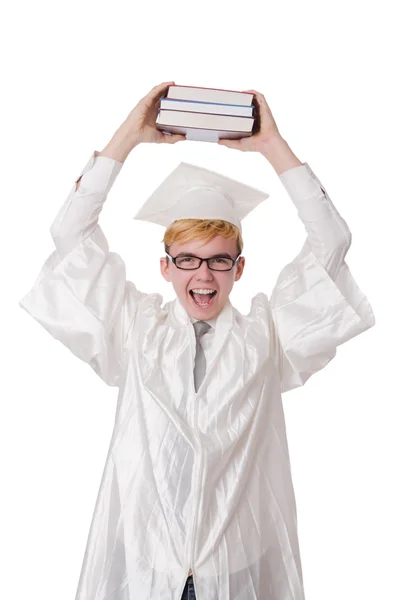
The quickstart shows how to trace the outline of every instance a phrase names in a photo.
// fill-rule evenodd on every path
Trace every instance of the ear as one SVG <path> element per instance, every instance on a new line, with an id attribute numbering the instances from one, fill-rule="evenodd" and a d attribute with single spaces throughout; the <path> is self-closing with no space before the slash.
<path id="1" fill-rule="evenodd" d="M 235 281 L 238 281 L 241 277 L 244 269 L 245 263 L 245 258 L 242 256 L 241 256 L 236 266 Z"/>
<path id="2" fill-rule="evenodd" d="M 166 281 L 170 282 L 172 280 L 171 279 L 169 271 L 169 258 L 168 261 L 165 257 L 161 257 L 160 260 L 160 270 L 162 275 Z"/>

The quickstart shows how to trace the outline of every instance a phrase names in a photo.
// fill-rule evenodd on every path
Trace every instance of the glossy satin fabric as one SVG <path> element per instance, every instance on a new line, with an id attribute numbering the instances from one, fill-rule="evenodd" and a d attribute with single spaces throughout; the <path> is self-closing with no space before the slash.
<path id="1" fill-rule="evenodd" d="M 346 227 L 308 165 L 284 173 L 280 178 L 296 204 L 309 236 L 298 257 L 282 270 L 270 299 L 264 292 L 253 296 L 248 314 L 241 314 L 229 301 L 216 320 L 205 375 L 197 394 L 194 389 L 193 372 L 196 341 L 192 321 L 178 299 L 164 304 L 162 295 L 141 293 L 125 276 L 125 264 L 119 255 L 110 251 L 98 220 L 103 203 L 122 164 L 93 154 L 84 169 L 79 191 L 73 188 L 50 229 L 57 249 L 48 258 L 31 290 L 19 304 L 49 332 L 94 369 L 106 384 L 119 387 L 114 429 L 93 515 L 75 600 L 181 600 L 190 566 L 193 572 L 197 600 L 305 600 L 297 530 L 297 520 L 281 394 L 300 386 L 335 357 L 337 346 L 375 325 L 372 309 L 343 260 L 351 241 Z"/>

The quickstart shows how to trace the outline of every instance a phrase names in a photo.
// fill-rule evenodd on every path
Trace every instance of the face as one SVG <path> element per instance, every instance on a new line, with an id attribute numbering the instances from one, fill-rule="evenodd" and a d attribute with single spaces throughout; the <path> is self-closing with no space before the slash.
<path id="1" fill-rule="evenodd" d="M 209 320 L 216 317 L 222 310 L 226 303 L 235 281 L 239 280 L 243 272 L 245 261 L 242 256 L 230 271 L 217 271 L 209 269 L 206 262 L 202 263 L 199 269 L 191 270 L 178 269 L 169 258 L 167 266 L 166 258 L 160 258 L 160 267 L 163 277 L 172 284 L 179 300 L 191 317 L 201 320 Z M 236 242 L 232 240 L 226 239 L 221 236 L 217 236 L 204 245 L 202 239 L 183 244 L 173 243 L 169 249 L 169 254 L 174 257 L 182 253 L 189 253 L 202 258 L 209 258 L 219 254 L 224 254 L 236 260 L 238 252 Z M 216 291 L 208 306 L 204 307 L 197 305 L 191 293 L 195 289 L 210 289 Z M 206 300 L 211 296 L 202 297 Z"/>

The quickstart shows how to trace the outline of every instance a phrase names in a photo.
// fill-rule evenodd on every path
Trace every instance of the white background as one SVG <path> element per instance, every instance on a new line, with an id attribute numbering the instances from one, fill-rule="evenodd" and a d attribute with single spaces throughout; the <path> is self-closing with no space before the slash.
<path id="1" fill-rule="evenodd" d="M 254 88 L 265 95 L 282 135 L 300 160 L 310 165 L 350 228 L 354 239 L 345 261 L 372 305 L 377 321 L 375 327 L 338 348 L 337 357 L 303 387 L 283 395 L 298 513 L 298 525 L 307 600 L 364 600 L 396 597 L 396 386 L 396 239 L 394 217 L 396 213 L 396 39 L 391 2 L 264 2 L 257 0 L 232 6 L 232 2 L 105 2 L 81 0 L 57 3 L 40 0 L 16 3 L 3 14 L 1 143 L 2 187 L 1 252 L 2 273 L 1 483 L 1 597 L 5 600 L 73 600 L 75 593 L 90 523 L 113 425 L 118 389 L 107 387 L 87 365 L 75 357 L 18 306 L 54 246 L 48 229 L 72 185 L 93 151 L 102 149 L 139 99 L 161 82 L 175 80 L 177 84 L 244 90 Z M 260 154 L 240 152 L 209 143 L 185 141 L 175 145 L 146 144 L 137 147 L 126 160 L 99 219 L 111 247 L 125 259 L 128 277 L 143 291 L 163 293 L 165 302 L 173 298 L 173 288 L 162 279 L 159 268 L 163 227 L 132 220 L 141 204 L 180 161 L 196 163 L 268 192 L 271 197 L 244 220 L 246 271 L 231 293 L 231 302 L 244 313 L 258 290 L 270 294 L 280 269 L 300 251 L 306 233 L 290 200 L 271 165 Z"/>

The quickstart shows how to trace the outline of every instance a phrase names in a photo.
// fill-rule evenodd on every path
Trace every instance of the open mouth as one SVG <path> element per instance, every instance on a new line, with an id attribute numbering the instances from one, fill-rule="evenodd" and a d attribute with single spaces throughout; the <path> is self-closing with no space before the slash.
<path id="1" fill-rule="evenodd" d="M 195 293 L 191 290 L 189 290 L 189 294 L 191 297 L 194 304 L 198 307 L 202 309 L 209 307 L 212 305 L 217 292 L 215 291 L 209 294 L 201 294 Z"/>

